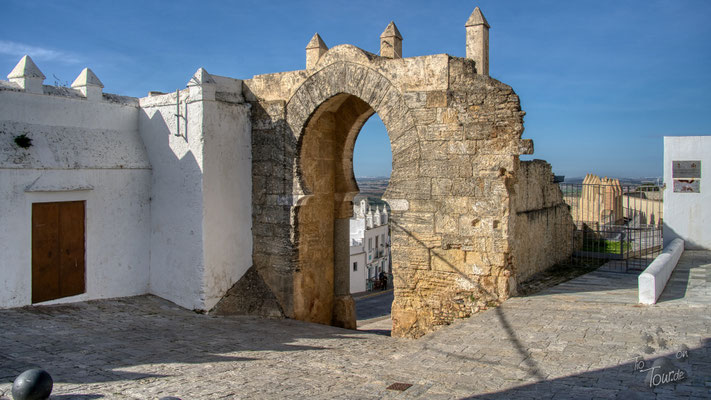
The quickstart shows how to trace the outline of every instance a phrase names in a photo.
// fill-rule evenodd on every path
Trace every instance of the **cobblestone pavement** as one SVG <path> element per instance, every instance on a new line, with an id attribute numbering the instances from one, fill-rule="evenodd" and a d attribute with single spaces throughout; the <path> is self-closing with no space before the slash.
<path id="1" fill-rule="evenodd" d="M 0 311 L 0 391 L 8 398 L 12 379 L 23 370 L 38 366 L 47 369 L 55 379 L 54 399 L 155 399 L 170 396 L 186 399 L 291 398 L 330 399 L 412 399 L 491 398 L 514 399 L 563 398 L 596 399 L 711 398 L 711 252 L 686 251 L 661 302 L 654 306 L 637 306 L 630 278 L 624 274 L 592 273 L 533 296 L 508 300 L 503 306 L 486 311 L 414 341 L 290 320 L 267 320 L 248 317 L 214 317 L 194 313 L 152 296 Z M 649 372 L 634 371 L 635 367 L 649 368 L 664 356 L 685 372 L 686 379 L 652 388 L 644 381 Z M 396 381 L 413 385 L 403 392 L 385 389 Z"/>
<path id="2" fill-rule="evenodd" d="M 357 319 L 360 327 L 361 322 L 383 317 L 389 317 L 391 313 L 391 308 L 394 297 L 393 296 L 393 290 L 391 289 L 386 291 L 378 291 L 372 292 L 366 295 L 355 298 Z"/>

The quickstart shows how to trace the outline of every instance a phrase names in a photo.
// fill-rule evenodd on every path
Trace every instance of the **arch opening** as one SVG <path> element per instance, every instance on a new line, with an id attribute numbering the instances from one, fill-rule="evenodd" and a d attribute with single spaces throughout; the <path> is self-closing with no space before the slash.
<path id="1" fill-rule="evenodd" d="M 354 212 L 353 201 L 359 190 L 354 172 L 353 157 L 356 140 L 363 126 L 376 112 L 372 107 L 355 95 L 341 93 L 330 98 L 317 107 L 307 122 L 299 138 L 297 172 L 304 195 L 297 205 L 295 215 L 296 222 L 297 266 L 294 282 L 294 317 L 303 320 L 355 329 L 356 325 L 355 303 L 351 295 L 350 222 Z"/>
<path id="2" fill-rule="evenodd" d="M 391 239 L 390 219 L 392 211 L 383 194 L 389 185 L 392 165 L 392 152 L 387 130 L 376 112 L 370 117 L 361 130 L 355 144 L 353 158 L 355 175 L 359 190 L 353 201 L 353 215 L 350 221 L 350 290 L 355 299 L 358 329 L 390 335 L 391 327 L 391 307 L 394 299 L 393 292 L 392 258 L 390 249 Z"/>

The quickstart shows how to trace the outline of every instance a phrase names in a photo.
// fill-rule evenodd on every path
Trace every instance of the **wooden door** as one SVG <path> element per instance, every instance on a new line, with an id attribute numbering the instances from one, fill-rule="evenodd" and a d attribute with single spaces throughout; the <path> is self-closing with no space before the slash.
<path id="1" fill-rule="evenodd" d="M 85 289 L 85 203 L 81 201 L 71 202 L 36 203 L 32 204 L 32 302 L 36 303 L 84 293 Z"/>

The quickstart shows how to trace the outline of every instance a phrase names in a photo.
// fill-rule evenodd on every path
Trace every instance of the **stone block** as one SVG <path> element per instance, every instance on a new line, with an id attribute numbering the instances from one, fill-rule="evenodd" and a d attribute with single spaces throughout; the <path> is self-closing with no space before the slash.
<path id="1" fill-rule="evenodd" d="M 431 192 L 433 196 L 447 196 L 451 195 L 452 186 L 453 184 L 453 180 L 449 178 L 433 178 L 432 181 L 432 192 Z"/>
<path id="2" fill-rule="evenodd" d="M 449 142 L 442 140 L 435 141 L 420 141 L 420 156 L 422 160 L 448 160 L 449 158 L 448 150 Z"/>
<path id="3" fill-rule="evenodd" d="M 403 99 L 408 107 L 412 109 L 416 109 L 425 107 L 427 103 L 427 93 L 425 92 L 413 91 L 415 92 L 407 92 L 403 93 Z M 431 110 L 433 114 L 433 117 L 432 121 L 434 121 L 434 110 Z"/>
<path id="4" fill-rule="evenodd" d="M 409 210 L 415 212 L 436 212 L 439 208 L 435 201 L 429 200 L 413 200 L 409 202 Z"/>
<path id="5" fill-rule="evenodd" d="M 450 124 L 459 124 L 460 122 L 458 117 L 458 113 L 455 109 L 451 108 L 438 108 L 437 111 L 437 117 L 436 121 L 439 123 Z"/>
<path id="6" fill-rule="evenodd" d="M 392 211 L 408 211 L 409 209 L 409 204 L 408 200 L 404 199 L 398 199 L 386 198 L 386 200 L 390 206 Z"/>
<path id="7" fill-rule="evenodd" d="M 464 132 L 464 137 L 469 140 L 480 140 L 489 139 L 494 132 L 494 128 L 489 123 L 485 122 L 474 122 L 472 123 L 464 124 L 463 128 Z"/>
<path id="8" fill-rule="evenodd" d="M 458 273 L 463 275 L 467 274 L 465 263 L 465 251 L 458 249 L 445 250 L 439 249 L 433 249 L 431 252 L 431 261 L 432 270 L 436 271 L 445 272 Z"/>
<path id="9" fill-rule="evenodd" d="M 449 160 L 429 160 L 423 163 L 420 167 L 420 172 L 421 176 L 426 177 L 454 177 L 458 176 L 459 171 L 457 166 L 452 164 Z"/>
<path id="10" fill-rule="evenodd" d="M 470 210 L 470 206 L 472 202 L 472 199 L 468 197 L 459 197 L 450 196 L 441 199 L 442 209 L 449 212 L 453 214 L 461 214 L 466 213 Z"/>
<path id="11" fill-rule="evenodd" d="M 397 224 L 407 230 L 421 232 L 428 229 L 433 232 L 434 213 L 428 212 L 414 212 L 410 211 L 405 213 L 401 216 L 396 219 Z"/>
<path id="12" fill-rule="evenodd" d="M 408 239 L 408 246 L 415 246 L 430 249 L 436 247 L 440 247 L 441 241 L 441 235 L 437 233 L 421 232 L 410 232 Z"/>
<path id="13" fill-rule="evenodd" d="M 428 108 L 432 108 L 447 107 L 447 93 L 443 91 L 433 91 L 427 93 L 427 98 L 426 105 Z"/>
<path id="14" fill-rule="evenodd" d="M 412 115 L 415 120 L 416 124 L 420 126 L 427 126 L 436 122 L 437 116 L 437 109 L 433 108 L 418 108 L 411 111 Z"/>
<path id="15" fill-rule="evenodd" d="M 445 211 L 446 212 L 440 212 L 435 214 L 435 232 L 442 234 L 453 234 L 458 233 L 458 216 Z"/>

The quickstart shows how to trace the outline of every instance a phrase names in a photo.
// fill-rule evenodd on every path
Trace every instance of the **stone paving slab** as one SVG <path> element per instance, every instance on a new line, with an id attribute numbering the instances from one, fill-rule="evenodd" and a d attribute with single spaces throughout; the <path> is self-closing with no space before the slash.
<path id="1" fill-rule="evenodd" d="M 575 280 L 530 297 L 509 299 L 505 304 L 443 328 L 416 341 L 289 320 L 273 320 L 248 317 L 219 317 L 196 314 L 153 296 L 18 309 L 0 310 L 0 390 L 7 398 L 14 377 L 27 368 L 39 366 L 49 370 L 55 380 L 54 399 L 157 399 L 168 395 L 186 399 L 248 399 L 287 398 L 332 399 L 437 399 L 472 398 L 521 399 L 558 398 L 595 399 L 710 398 L 711 394 L 711 307 L 705 299 L 709 284 L 705 275 L 711 266 L 711 253 L 684 252 L 689 279 L 673 275 L 667 299 L 651 307 L 618 301 L 594 301 L 599 296 L 605 296 L 610 289 L 587 291 Z M 684 380 L 651 388 L 644 382 L 648 372 L 634 371 L 643 364 L 645 369 L 664 356 L 687 373 Z M 414 385 L 402 392 L 385 389 L 395 381 Z M 686 345 L 689 359 L 676 359 Z"/>

